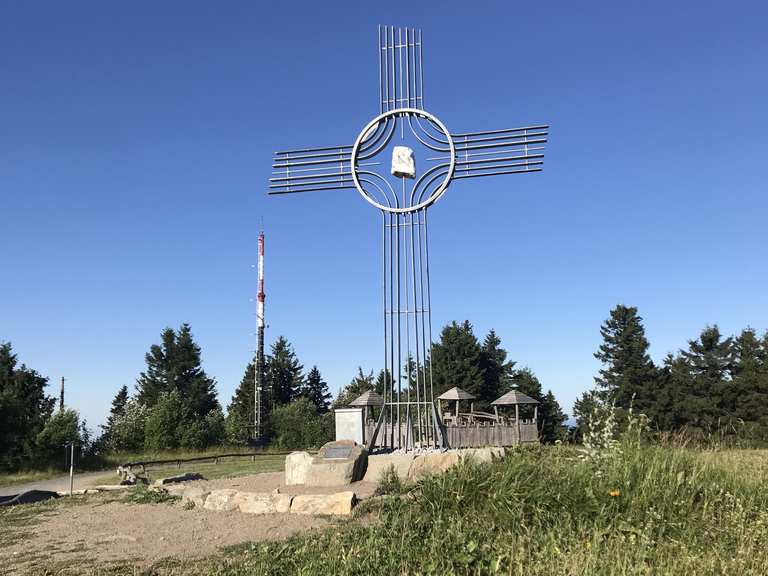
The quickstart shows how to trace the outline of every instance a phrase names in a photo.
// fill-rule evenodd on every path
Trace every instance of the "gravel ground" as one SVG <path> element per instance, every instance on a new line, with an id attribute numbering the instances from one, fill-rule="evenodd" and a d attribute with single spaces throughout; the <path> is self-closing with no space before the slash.
<path id="1" fill-rule="evenodd" d="M 327 526 L 333 521 L 322 518 L 290 514 L 254 515 L 237 512 L 217 512 L 198 508 L 186 510 L 180 503 L 140 504 L 101 501 L 96 496 L 82 504 L 59 508 L 38 518 L 39 522 L 25 529 L 29 536 L 0 549 L 0 565 L 11 574 L 26 574 L 53 561 L 76 569 L 80 566 L 118 562 L 145 566 L 166 558 L 191 559 L 204 557 L 215 553 L 224 547 L 251 541 L 277 540 L 286 538 L 298 532 Z M 360 499 L 371 496 L 376 485 L 365 483 L 329 488 L 285 487 L 282 472 L 216 480 L 191 482 L 187 485 L 205 486 L 209 489 L 234 488 L 242 491 L 269 492 L 278 487 L 282 493 L 294 495 L 308 493 L 318 494 L 354 490 Z"/>

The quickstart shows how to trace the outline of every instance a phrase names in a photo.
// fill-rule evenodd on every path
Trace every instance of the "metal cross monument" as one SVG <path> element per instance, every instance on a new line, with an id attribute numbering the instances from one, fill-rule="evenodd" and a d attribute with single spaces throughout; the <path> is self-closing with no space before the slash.
<path id="1" fill-rule="evenodd" d="M 421 30 L 380 26 L 378 32 L 379 114 L 364 126 L 352 145 L 308 148 L 275 153 L 269 194 L 280 194 L 354 188 L 382 214 L 383 293 L 384 341 L 384 405 L 374 431 L 367 440 L 369 448 L 447 447 L 445 429 L 435 407 L 430 357 L 432 345 L 427 209 L 441 197 L 454 180 L 541 171 L 549 127 L 545 125 L 477 132 L 451 133 L 437 117 L 426 110 L 423 87 L 423 44 Z"/>

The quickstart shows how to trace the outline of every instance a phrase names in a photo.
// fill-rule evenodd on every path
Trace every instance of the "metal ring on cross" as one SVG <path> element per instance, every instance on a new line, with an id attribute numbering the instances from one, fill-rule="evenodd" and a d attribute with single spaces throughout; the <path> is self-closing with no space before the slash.
<path id="1" fill-rule="evenodd" d="M 356 188 L 366 201 L 382 211 L 393 213 L 409 213 L 428 207 L 443 195 L 453 176 L 456 162 L 454 142 L 444 124 L 433 115 L 421 109 L 409 108 L 399 108 L 381 114 L 369 122 L 358 135 L 351 152 L 351 177 Z M 400 193 L 396 192 L 387 178 L 367 167 L 382 163 L 370 162 L 387 149 L 396 131 L 398 122 L 407 123 L 407 127 L 419 143 L 434 156 L 423 161 L 440 162 L 417 175 L 412 150 L 407 147 L 394 146 L 391 174 L 401 179 L 403 189 Z M 408 191 L 405 182 L 411 178 L 413 182 Z M 401 136 L 406 128 L 401 125 Z M 398 155 L 402 164 L 398 165 Z M 425 119 L 426 126 L 420 122 Z"/>

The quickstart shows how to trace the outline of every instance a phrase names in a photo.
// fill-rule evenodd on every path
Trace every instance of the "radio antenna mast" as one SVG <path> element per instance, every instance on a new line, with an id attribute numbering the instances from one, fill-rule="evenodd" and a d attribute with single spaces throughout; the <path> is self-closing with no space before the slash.
<path id="1" fill-rule="evenodd" d="M 254 392 L 254 441 L 258 442 L 262 436 L 262 394 L 264 386 L 264 335 L 265 323 L 264 306 L 265 302 L 264 281 L 264 260 L 265 238 L 263 231 L 259 233 L 258 242 L 258 283 L 257 306 L 257 345 L 255 365 Z"/>

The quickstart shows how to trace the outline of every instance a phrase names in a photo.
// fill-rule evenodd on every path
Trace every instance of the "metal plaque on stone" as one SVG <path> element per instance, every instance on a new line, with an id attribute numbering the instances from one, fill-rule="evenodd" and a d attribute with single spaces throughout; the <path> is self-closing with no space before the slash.
<path id="1" fill-rule="evenodd" d="M 324 456 L 324 460 L 339 459 L 347 459 L 351 457 L 352 450 L 353 446 L 334 446 L 326 449 Z"/>

